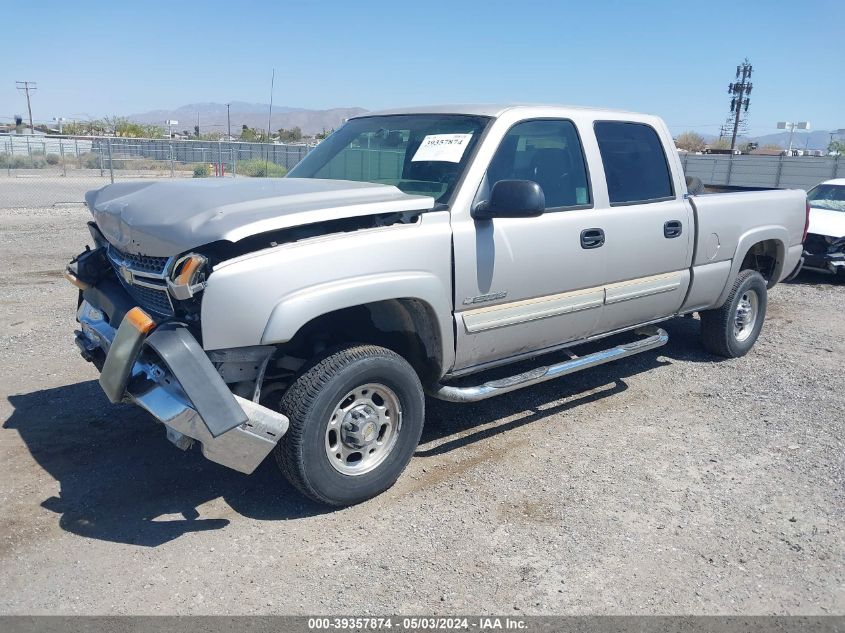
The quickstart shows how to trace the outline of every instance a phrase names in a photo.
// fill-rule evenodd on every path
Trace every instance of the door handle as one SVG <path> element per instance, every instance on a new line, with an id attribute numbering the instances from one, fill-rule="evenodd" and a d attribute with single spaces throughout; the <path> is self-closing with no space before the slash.
<path id="1" fill-rule="evenodd" d="M 591 249 L 601 247 L 605 241 L 605 234 L 603 230 L 599 228 L 584 229 L 580 235 L 580 239 L 581 247 L 585 249 Z"/>
<path id="2" fill-rule="evenodd" d="M 669 239 L 677 237 L 681 235 L 683 230 L 682 226 L 682 222 L 677 220 L 671 220 L 664 223 L 663 229 L 664 237 Z"/>

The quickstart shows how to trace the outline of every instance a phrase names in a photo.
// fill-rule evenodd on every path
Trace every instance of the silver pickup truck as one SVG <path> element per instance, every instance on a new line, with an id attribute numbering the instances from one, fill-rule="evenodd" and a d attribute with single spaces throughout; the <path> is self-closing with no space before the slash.
<path id="1" fill-rule="evenodd" d="M 283 179 L 227 179 L 117 183 L 86 194 L 93 245 L 69 264 L 66 277 L 80 288 L 76 342 L 84 357 L 101 369 L 100 383 L 112 402 L 134 402 L 162 422 L 171 441 L 184 450 L 197 441 L 208 459 L 249 474 L 273 451 L 282 472 L 303 494 L 326 504 L 352 504 L 379 494 L 394 484 L 415 451 L 424 421 L 424 396 L 469 403 L 664 345 L 668 334 L 654 324 L 698 311 L 704 346 L 714 354 L 735 358 L 748 352 L 762 330 L 768 289 L 793 271 L 801 258 L 808 214 L 803 190 L 691 195 L 667 126 L 657 117 L 609 110 L 546 106 L 449 106 L 390 111 L 353 118 L 319 145 Z M 583 356 L 571 351 L 576 345 L 625 332 L 624 340 Z M 490 379 L 485 370 L 535 358 L 535 366 L 511 375 Z M 542 354 L 569 350 L 566 361 L 544 364 Z"/>

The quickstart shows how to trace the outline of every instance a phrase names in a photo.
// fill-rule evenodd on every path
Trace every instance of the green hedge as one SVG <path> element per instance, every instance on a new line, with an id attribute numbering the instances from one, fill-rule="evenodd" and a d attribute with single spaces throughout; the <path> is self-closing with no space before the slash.
<path id="1" fill-rule="evenodd" d="M 276 164 L 262 159 L 255 158 L 244 161 L 237 162 L 237 174 L 253 177 L 283 177 L 287 174 L 287 170 L 282 166 Z"/>

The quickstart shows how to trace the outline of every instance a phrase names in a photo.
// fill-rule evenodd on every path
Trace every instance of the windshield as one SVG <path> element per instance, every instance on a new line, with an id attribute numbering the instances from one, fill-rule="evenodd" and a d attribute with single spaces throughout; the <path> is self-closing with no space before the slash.
<path id="1" fill-rule="evenodd" d="M 807 195 L 807 199 L 811 207 L 822 209 L 845 212 L 845 186 L 826 184 L 820 184 L 809 191 Z"/>
<path id="2" fill-rule="evenodd" d="M 472 151 L 489 121 L 487 117 L 456 115 L 392 115 L 352 119 L 322 142 L 291 170 L 287 177 L 351 180 L 393 185 L 405 193 L 432 196 L 440 203 L 447 203 L 465 168 Z"/>

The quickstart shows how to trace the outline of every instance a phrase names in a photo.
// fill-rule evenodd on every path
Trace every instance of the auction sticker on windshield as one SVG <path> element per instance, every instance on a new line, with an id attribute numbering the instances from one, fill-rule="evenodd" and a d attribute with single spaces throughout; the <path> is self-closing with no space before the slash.
<path id="1" fill-rule="evenodd" d="M 435 161 L 459 163 L 472 137 L 471 133 L 469 134 L 441 134 L 427 135 L 422 142 L 411 160 L 412 162 L 421 161 Z"/>

